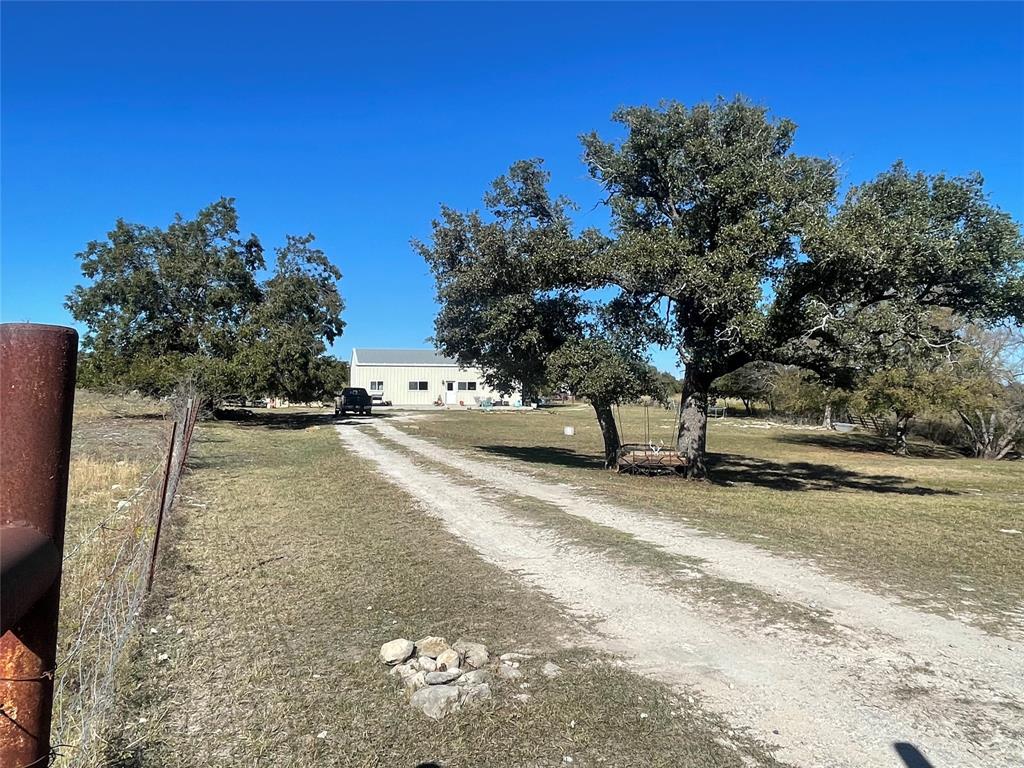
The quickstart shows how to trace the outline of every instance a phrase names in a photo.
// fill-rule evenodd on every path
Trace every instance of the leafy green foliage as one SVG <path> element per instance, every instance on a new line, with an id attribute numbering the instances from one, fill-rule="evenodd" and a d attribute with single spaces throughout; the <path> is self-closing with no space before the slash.
<path id="1" fill-rule="evenodd" d="M 628 128 L 626 137 L 618 144 L 607 142 L 594 133 L 583 137 L 584 156 L 591 174 L 608 192 L 616 238 L 596 263 L 592 281 L 613 285 L 651 306 L 666 302 L 668 319 L 662 336 L 651 341 L 673 345 L 685 366 L 683 405 L 680 414 L 679 449 L 689 460 L 688 475 L 697 478 L 705 477 L 706 414 L 712 381 L 756 359 L 771 359 L 769 286 L 777 291 L 797 260 L 797 242 L 808 226 L 825 219 L 837 184 L 832 163 L 791 152 L 795 126 L 791 121 L 772 119 L 764 109 L 739 98 L 690 108 L 670 101 L 659 108 L 634 107 L 617 110 L 612 119 Z"/>
<path id="2" fill-rule="evenodd" d="M 772 392 L 774 367 L 769 364 L 761 362 L 754 362 L 745 365 L 715 380 L 712 386 L 712 392 L 717 396 L 732 397 L 740 400 L 743 404 L 748 415 L 752 412 L 752 403 L 756 401 L 768 401 Z"/>
<path id="3" fill-rule="evenodd" d="M 617 238 L 600 264 L 601 278 L 631 294 L 670 302 L 670 338 L 686 366 L 689 381 L 706 391 L 712 380 L 767 352 L 765 287 L 782 281 L 796 256 L 796 240 L 811 222 L 824 218 L 835 189 L 835 170 L 829 162 L 791 152 L 795 126 L 791 121 L 772 119 L 765 109 L 738 99 L 688 107 L 670 101 L 660 108 L 638 107 L 619 109 L 612 118 L 627 128 L 627 136 L 618 145 L 604 141 L 592 133 L 582 138 L 589 172 L 608 192 Z"/>
<path id="4" fill-rule="evenodd" d="M 958 178 L 909 172 L 900 162 L 874 180 L 852 189 L 828 226 L 814 228 L 802 244 L 808 260 L 797 265 L 778 301 L 773 319 L 775 333 L 802 342 L 797 356 L 817 368 L 835 356 L 875 356 L 879 337 L 936 349 L 956 341 L 959 326 L 949 321 L 951 313 L 963 319 L 991 324 L 1006 319 L 1024 320 L 1024 247 L 1019 226 L 1009 215 L 988 203 L 980 175 Z"/>
<path id="5" fill-rule="evenodd" d="M 443 206 L 441 220 L 434 220 L 431 243 L 412 243 L 434 273 L 440 310 L 435 321 L 434 341 L 440 350 L 466 366 L 480 366 L 488 386 L 509 393 L 521 387 L 526 401 L 532 398 L 547 378 L 546 365 L 548 354 L 579 334 L 584 303 L 568 290 L 549 290 L 558 271 L 580 261 L 581 244 L 573 237 L 565 199 L 550 199 L 546 186 L 548 175 L 537 160 L 514 163 L 508 174 L 497 179 L 484 199 L 491 216 L 487 221 L 478 211 L 464 214 Z"/>
<path id="6" fill-rule="evenodd" d="M 276 273 L 265 283 L 263 299 L 240 331 L 241 342 L 236 358 L 243 392 L 254 395 L 266 391 L 298 401 L 305 401 L 321 397 L 325 390 L 323 376 L 325 347 L 342 333 L 344 325 L 340 318 L 343 303 L 335 285 L 342 275 L 321 250 L 312 247 L 313 235 L 301 237 L 288 236 L 285 246 L 277 250 Z"/>
<path id="7" fill-rule="evenodd" d="M 611 405 L 635 401 L 645 395 L 664 400 L 665 392 L 653 369 L 641 359 L 622 351 L 605 339 L 599 338 L 577 338 L 569 341 L 551 354 L 548 360 L 548 375 L 563 388 L 592 402 Z"/>
<path id="8" fill-rule="evenodd" d="M 180 215 L 165 229 L 118 221 L 106 240 L 90 242 L 78 256 L 89 284 L 75 287 L 66 304 L 75 319 L 88 327 L 83 339 L 82 383 L 93 387 L 132 389 L 159 395 L 168 393 L 188 378 L 209 398 L 237 391 L 252 395 L 278 395 L 300 400 L 315 398 L 324 390 L 323 372 L 331 366 L 324 356 L 327 344 L 341 334 L 343 305 L 336 283 L 342 275 L 321 250 L 312 247 L 313 235 L 287 237 L 286 245 L 278 250 L 274 274 L 262 284 L 256 273 L 266 267 L 262 247 L 255 235 L 240 239 L 234 200 L 223 198 L 187 220 Z"/>
<path id="9" fill-rule="evenodd" d="M 658 389 L 664 393 L 666 398 L 673 396 L 678 396 L 682 390 L 682 384 L 680 378 L 674 374 L 669 372 L 659 370 L 651 366 L 648 375 L 654 378 L 658 384 Z"/>
<path id="10" fill-rule="evenodd" d="M 322 384 L 321 398 L 329 400 L 341 393 L 342 389 L 350 385 L 351 378 L 350 365 L 348 361 L 339 360 L 332 357 L 322 357 L 318 379 Z"/>
<path id="11" fill-rule="evenodd" d="M 568 214 L 569 200 L 551 198 L 546 187 L 550 176 L 537 161 L 519 161 L 494 182 L 484 200 L 490 216 L 486 219 L 476 211 L 465 215 L 444 207 L 441 221 L 434 221 L 431 244 L 413 243 L 434 272 L 440 310 L 435 322 L 435 343 L 463 365 L 480 366 L 489 385 L 507 392 L 521 386 L 528 401 L 546 382 L 588 398 L 594 407 L 605 438 L 606 463 L 612 465 L 620 442 L 610 406 L 658 388 L 634 342 L 639 337 L 620 319 L 638 311 L 625 302 L 600 304 L 584 297 L 592 256 L 606 240 L 592 231 L 575 237 Z"/>
<path id="12" fill-rule="evenodd" d="M 948 401 L 951 383 L 948 370 L 944 368 L 931 368 L 912 362 L 904 367 L 883 369 L 869 374 L 854 393 L 851 402 L 851 407 L 860 412 L 875 416 L 892 417 L 892 432 L 895 439 L 894 451 L 899 454 L 907 454 L 906 438 L 911 422 L 920 414 L 930 409 L 940 408 Z"/>

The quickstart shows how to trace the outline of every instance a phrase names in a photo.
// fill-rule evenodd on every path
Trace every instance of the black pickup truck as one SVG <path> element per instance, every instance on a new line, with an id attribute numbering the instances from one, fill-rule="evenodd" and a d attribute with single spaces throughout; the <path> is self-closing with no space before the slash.
<path id="1" fill-rule="evenodd" d="M 342 415 L 348 412 L 370 415 L 372 408 L 372 400 L 366 389 L 362 388 L 345 388 L 335 402 L 335 415 Z"/>

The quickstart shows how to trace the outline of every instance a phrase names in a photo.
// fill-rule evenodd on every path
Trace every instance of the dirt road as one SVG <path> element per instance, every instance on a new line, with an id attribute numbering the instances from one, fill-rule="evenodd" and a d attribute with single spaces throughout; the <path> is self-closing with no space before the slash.
<path id="1" fill-rule="evenodd" d="M 376 420 L 371 427 L 338 425 L 342 442 L 364 457 L 488 561 L 514 573 L 556 599 L 588 626 L 587 643 L 620 655 L 639 671 L 701 697 L 707 707 L 777 747 L 779 759 L 805 766 L 904 766 L 897 745 L 912 744 L 936 767 L 1024 765 L 1024 645 L 939 616 L 924 613 L 825 574 L 810 563 L 778 556 L 750 545 L 716 537 L 656 515 L 596 501 L 572 486 L 540 480 L 506 462 L 500 465 L 445 449 Z M 631 537 L 634 542 L 689 562 L 687 580 L 736 587 L 726 607 L 709 604 L 698 591 L 678 588 L 678 574 L 653 572 L 649 566 L 633 566 L 605 551 L 580 545 L 523 513 L 513 497 L 534 499 L 578 521 Z M 793 621 L 754 619 L 765 604 L 814 614 L 814 628 Z"/>

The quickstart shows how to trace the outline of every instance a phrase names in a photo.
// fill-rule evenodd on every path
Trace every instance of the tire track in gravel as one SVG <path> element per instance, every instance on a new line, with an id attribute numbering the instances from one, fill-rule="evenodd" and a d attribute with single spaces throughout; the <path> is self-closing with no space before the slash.
<path id="1" fill-rule="evenodd" d="M 381 472 L 413 497 L 486 560 L 516 574 L 546 592 L 597 629 L 587 637 L 597 647 L 625 656 L 636 670 L 683 689 L 696 686 L 708 706 L 758 737 L 779 746 L 778 758 L 806 766 L 900 766 L 892 744 L 905 741 L 917 745 L 937 766 L 1016 765 L 1024 759 L 1018 735 L 1024 728 L 1020 710 L 1010 706 L 1021 697 L 1001 684 L 1009 673 L 998 657 L 977 669 L 978 681 L 964 681 L 919 665 L 896 636 L 880 637 L 876 630 L 851 629 L 855 642 L 818 647 L 798 632 L 784 629 L 769 637 L 739 620 L 735 623 L 709 619 L 685 596 L 650 583 L 643 573 L 568 542 L 486 498 L 486 494 L 454 482 L 441 471 L 429 471 L 361 429 L 339 425 L 339 436 L 352 450 L 377 464 Z M 797 598 L 821 592 L 820 574 L 800 575 L 802 564 L 727 540 L 708 538 L 677 525 L 585 500 L 573 489 L 474 461 L 375 422 L 387 437 L 482 480 L 507 488 L 496 478 L 476 473 L 507 476 L 517 493 L 536 496 L 582 516 L 595 515 L 640 538 L 671 533 L 677 547 L 693 538 L 686 554 L 701 556 L 724 573 L 737 566 L 728 556 L 750 549 L 757 559 L 748 568 L 774 564 L 780 572 L 767 580 L 777 587 L 794 585 Z M 858 618 L 865 605 L 845 606 L 842 592 L 832 599 L 849 620 Z M 891 614 L 880 621 L 886 626 L 894 620 Z"/>

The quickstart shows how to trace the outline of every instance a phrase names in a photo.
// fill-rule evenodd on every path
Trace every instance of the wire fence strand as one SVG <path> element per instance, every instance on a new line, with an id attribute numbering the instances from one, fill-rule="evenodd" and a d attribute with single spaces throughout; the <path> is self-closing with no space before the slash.
<path id="1" fill-rule="evenodd" d="M 55 747 L 54 764 L 63 768 L 80 768 L 101 764 L 103 757 L 97 748 L 114 700 L 114 686 L 118 665 L 147 595 L 147 578 L 154 559 L 160 556 L 153 546 L 160 518 L 166 526 L 187 460 L 193 428 L 198 415 L 198 398 L 182 395 L 175 404 L 171 418 L 178 424 L 173 442 L 167 445 L 157 463 L 146 471 L 128 496 L 116 502 L 115 509 L 91 526 L 63 556 L 66 577 L 63 589 L 58 655 L 55 677 L 51 742 Z M 165 466 L 168 474 L 163 502 L 161 496 Z"/>

